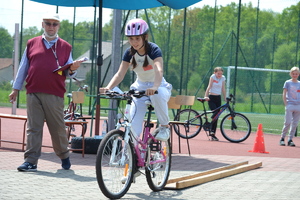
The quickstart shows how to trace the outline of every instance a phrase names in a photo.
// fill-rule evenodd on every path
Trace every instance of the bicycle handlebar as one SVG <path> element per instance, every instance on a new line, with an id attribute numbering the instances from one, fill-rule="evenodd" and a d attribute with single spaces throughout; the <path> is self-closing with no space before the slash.
<path id="1" fill-rule="evenodd" d="M 86 90 L 84 91 L 88 92 L 88 88 L 87 90 L 88 86 L 89 85 L 84 85 L 82 88 L 81 83 L 77 78 L 74 77 L 73 80 L 75 80 L 79 86 L 78 91 L 81 89 L 82 90 Z"/>
<path id="2" fill-rule="evenodd" d="M 233 94 L 230 94 L 229 97 L 226 97 L 226 101 L 229 102 L 231 101 L 232 102 L 236 101 L 235 100 L 235 98 Z"/>
<path id="3" fill-rule="evenodd" d="M 226 97 L 226 101 L 229 102 L 234 102 L 235 100 L 235 98 L 233 94 L 230 94 L 229 97 Z M 203 103 L 207 100 L 204 98 L 197 97 L 197 100 Z"/>
<path id="4" fill-rule="evenodd" d="M 126 91 L 122 94 L 119 93 L 111 90 L 107 91 L 103 94 L 101 95 L 105 95 L 112 99 L 128 100 L 132 100 L 133 97 L 140 98 L 144 96 L 148 96 L 145 93 L 147 92 L 144 90 L 139 91 L 137 90 L 131 89 L 133 90 Z M 158 94 L 158 91 L 155 91 L 155 94 Z"/>

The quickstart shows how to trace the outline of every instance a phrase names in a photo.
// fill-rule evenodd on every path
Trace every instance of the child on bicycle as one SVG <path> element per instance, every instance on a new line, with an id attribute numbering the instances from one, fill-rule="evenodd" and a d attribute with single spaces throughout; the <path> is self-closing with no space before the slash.
<path id="1" fill-rule="evenodd" d="M 224 99 L 226 102 L 226 96 L 225 83 L 226 79 L 224 75 L 223 74 L 223 68 L 219 67 L 216 67 L 214 70 L 214 74 L 212 74 L 209 80 L 209 83 L 205 93 L 205 97 L 204 97 L 208 103 L 210 109 L 213 110 L 221 106 L 221 94 L 223 94 Z M 217 125 L 218 120 L 216 120 L 212 125 L 210 136 L 213 141 L 218 141 L 218 138 L 215 136 Z M 219 110 L 216 110 L 212 118 L 217 114 Z"/>
<path id="2" fill-rule="evenodd" d="M 291 79 L 285 81 L 283 88 L 283 100 L 285 107 L 285 116 L 284 125 L 282 130 L 280 142 L 279 141 L 280 146 L 285 146 L 285 142 L 284 141 L 285 137 L 289 130 L 289 137 L 287 145 L 290 146 L 294 147 L 295 145 L 293 141 L 292 140 L 295 135 L 296 129 L 298 127 L 298 123 L 300 118 L 300 83 L 298 79 L 300 72 L 298 67 L 292 67 L 290 71 L 290 73 Z"/>
<path id="3" fill-rule="evenodd" d="M 99 89 L 101 93 L 112 89 L 122 81 L 128 69 L 131 68 L 136 73 L 137 77 L 136 81 L 131 85 L 130 89 L 145 90 L 147 97 L 138 98 L 134 98 L 130 113 L 132 117 L 132 131 L 138 138 L 142 132 L 143 128 L 143 122 L 145 114 L 147 110 L 146 100 L 150 99 L 152 104 L 155 108 L 155 112 L 161 125 L 157 131 L 156 138 L 157 140 L 166 141 L 169 139 L 170 131 L 168 127 L 169 120 L 167 103 L 171 95 L 172 84 L 167 83 L 163 76 L 163 61 L 161 49 L 155 44 L 148 41 L 148 25 L 143 19 L 132 19 L 127 24 L 125 28 L 125 33 L 131 46 L 124 53 L 118 72 L 113 77 L 106 87 Z M 159 94 L 154 94 L 156 90 Z"/>

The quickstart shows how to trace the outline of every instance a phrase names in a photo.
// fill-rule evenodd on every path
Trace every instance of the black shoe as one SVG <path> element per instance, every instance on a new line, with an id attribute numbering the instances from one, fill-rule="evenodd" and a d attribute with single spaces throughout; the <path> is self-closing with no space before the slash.
<path id="1" fill-rule="evenodd" d="M 293 141 L 291 140 L 288 141 L 288 146 L 295 147 L 295 145 Z"/>
<path id="2" fill-rule="evenodd" d="M 17 168 L 18 171 L 25 172 L 33 172 L 37 171 L 37 165 L 31 164 L 33 163 L 25 162 Z"/>
<path id="3" fill-rule="evenodd" d="M 212 134 L 211 135 L 211 140 L 214 141 L 218 141 L 220 140 L 216 137 L 214 133 Z"/>
<path id="4" fill-rule="evenodd" d="M 281 147 L 282 146 L 286 146 L 285 145 L 284 139 L 281 139 L 279 143 Z"/>
<path id="5" fill-rule="evenodd" d="M 67 170 L 70 169 L 71 165 L 69 157 L 65 159 L 61 159 L 62 163 L 62 165 L 61 165 L 63 169 Z"/>

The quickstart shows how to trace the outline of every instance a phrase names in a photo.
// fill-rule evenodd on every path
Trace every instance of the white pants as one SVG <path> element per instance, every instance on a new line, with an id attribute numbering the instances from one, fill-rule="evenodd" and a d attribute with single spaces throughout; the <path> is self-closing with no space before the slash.
<path id="1" fill-rule="evenodd" d="M 143 128 L 143 123 L 147 110 L 147 106 L 145 103 L 146 100 L 150 100 L 155 110 L 155 113 L 161 125 L 168 125 L 169 121 L 168 110 L 168 106 L 167 104 L 171 95 L 172 85 L 166 82 L 164 78 L 163 78 L 162 82 L 159 88 L 158 89 L 158 94 L 156 94 L 146 97 L 147 96 L 140 98 L 134 98 L 131 107 L 130 113 L 132 121 L 131 123 L 132 125 L 132 130 L 134 134 L 138 137 L 139 137 L 142 132 Z M 143 90 L 153 87 L 153 82 L 142 82 L 137 80 L 131 85 L 130 89 Z"/>
<path id="2" fill-rule="evenodd" d="M 281 137 L 284 139 L 288 132 L 289 130 L 289 140 L 292 140 L 295 135 L 296 129 L 297 128 L 300 117 L 300 106 L 298 105 L 294 105 L 288 104 L 285 109 L 285 118 L 284 125 L 282 131 Z"/>

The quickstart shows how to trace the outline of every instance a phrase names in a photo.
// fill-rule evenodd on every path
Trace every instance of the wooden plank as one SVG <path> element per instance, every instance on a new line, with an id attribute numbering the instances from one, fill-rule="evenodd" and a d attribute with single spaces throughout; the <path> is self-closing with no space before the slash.
<path id="1" fill-rule="evenodd" d="M 5 118 L 14 119 L 27 120 L 27 116 L 21 115 L 6 114 L 0 113 L 0 118 Z"/>
<path id="2" fill-rule="evenodd" d="M 183 179 L 176 182 L 170 181 L 170 185 L 169 182 L 165 187 L 165 189 L 180 189 L 197 185 L 204 183 L 222 178 L 254 169 L 255 169 L 262 166 L 262 162 L 258 162 L 260 163 L 249 164 L 237 166 L 237 167 L 220 170 L 216 170 L 218 171 L 212 173 L 208 173 L 203 175 L 192 178 L 187 179 L 183 177 L 181 178 Z"/>
<path id="3" fill-rule="evenodd" d="M 209 174 L 210 174 L 224 170 L 231 169 L 239 166 L 248 164 L 248 161 L 243 161 L 245 162 L 242 162 L 234 164 L 221 167 L 209 170 L 194 174 L 187 176 L 177 178 L 168 180 L 167 184 L 181 181 L 190 179 L 202 176 Z"/>

